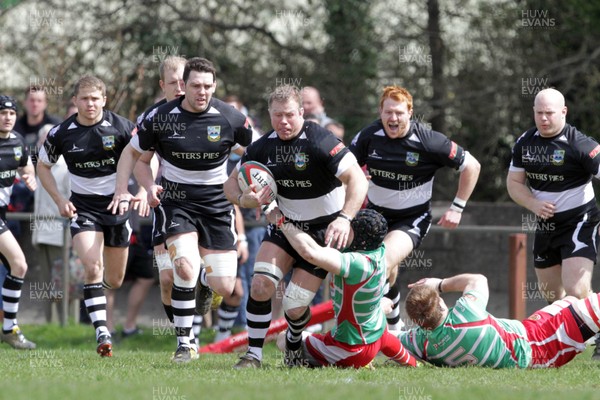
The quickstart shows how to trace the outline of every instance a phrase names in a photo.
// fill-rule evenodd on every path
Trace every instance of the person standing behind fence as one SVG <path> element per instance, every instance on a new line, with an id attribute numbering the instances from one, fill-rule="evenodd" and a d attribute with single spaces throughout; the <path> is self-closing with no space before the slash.
<path id="1" fill-rule="evenodd" d="M 34 191 L 37 186 L 33 164 L 22 136 L 13 131 L 16 119 L 17 111 L 16 101 L 8 96 L 0 96 L 0 258 L 8 270 L 2 286 L 2 300 L 4 313 L 2 331 L 0 335 L 0 341 L 4 342 L 17 349 L 34 349 L 36 345 L 24 337 L 17 323 L 17 314 L 25 276 L 28 268 L 25 256 L 18 242 L 6 225 L 6 212 L 15 177 L 18 173 L 29 190 Z"/>
<path id="2" fill-rule="evenodd" d="M 591 181 L 593 177 L 600 178 L 600 145 L 596 140 L 581 133 L 577 128 L 566 123 L 567 108 L 564 97 L 558 90 L 550 88 L 541 91 L 536 95 L 533 106 L 535 125 L 522 134 L 514 145 L 512 158 L 506 182 L 509 194 L 516 203 L 526 208 L 536 216 L 537 223 L 533 248 L 534 265 L 540 291 L 549 304 L 566 296 L 574 296 L 583 300 L 591 291 L 591 278 L 597 255 L 598 229 L 600 215 Z M 596 336 L 596 348 L 593 358 L 600 360 L 600 340 Z"/>
<path id="3" fill-rule="evenodd" d="M 400 320 L 398 304 L 400 300 L 397 278 L 398 265 L 414 250 L 419 247 L 432 224 L 431 203 L 434 175 L 437 170 L 447 166 L 461 173 L 456 196 L 437 224 L 448 229 L 455 229 L 460 222 L 463 210 L 473 191 L 479 176 L 480 164 L 473 156 L 441 133 L 435 131 L 420 123 L 411 120 L 413 112 L 413 97 L 405 88 L 394 86 L 384 87 L 380 100 L 379 109 L 380 118 L 360 131 L 351 142 L 350 148 L 361 166 L 366 165 L 369 177 L 368 207 L 380 212 L 388 222 L 389 230 L 384 242 L 386 246 L 386 262 L 388 267 L 390 291 L 386 296 L 394 302 L 394 309 L 388 319 L 391 329 L 395 329 Z"/>
<path id="4" fill-rule="evenodd" d="M 79 111 L 51 130 L 39 153 L 38 174 L 41 182 L 57 205 L 62 217 L 71 218 L 71 231 L 74 249 L 85 267 L 85 283 L 83 289 L 85 304 L 95 329 L 98 355 L 112 357 L 112 345 L 110 333 L 106 325 L 106 299 L 103 289 L 117 288 L 121 286 L 125 272 L 131 229 L 129 223 L 129 203 L 123 203 L 119 206 L 128 212 L 114 215 L 107 208 L 111 201 L 114 190 L 117 164 L 122 151 L 129 142 L 135 127 L 132 122 L 104 108 L 106 101 L 106 87 L 103 81 L 94 76 L 84 76 L 76 82 L 73 97 Z M 51 169 L 62 154 L 70 172 L 71 196 L 68 200 L 59 191 Z M 135 202 L 133 206 L 137 208 L 139 204 Z"/>

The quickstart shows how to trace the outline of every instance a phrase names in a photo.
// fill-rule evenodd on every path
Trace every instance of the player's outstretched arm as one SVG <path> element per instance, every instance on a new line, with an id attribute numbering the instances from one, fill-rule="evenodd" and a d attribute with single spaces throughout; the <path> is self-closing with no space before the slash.
<path id="1" fill-rule="evenodd" d="M 443 279 L 437 278 L 424 278 L 414 283 L 408 285 L 409 288 L 419 285 L 425 285 L 435 289 L 441 292 L 460 292 L 465 293 L 474 290 L 482 294 L 487 298 L 489 295 L 489 289 L 486 276 L 479 274 L 461 274 Z"/>

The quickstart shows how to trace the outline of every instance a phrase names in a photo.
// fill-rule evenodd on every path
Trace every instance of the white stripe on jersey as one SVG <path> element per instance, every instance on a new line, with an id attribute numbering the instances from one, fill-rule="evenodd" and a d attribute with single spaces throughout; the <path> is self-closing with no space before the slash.
<path id="1" fill-rule="evenodd" d="M 85 195 L 98 195 L 109 196 L 114 194 L 116 178 L 116 173 L 113 174 L 95 178 L 86 178 L 72 174 L 70 174 L 71 190 L 74 193 Z"/>
<path id="2" fill-rule="evenodd" d="M 331 215 L 339 212 L 343 207 L 345 200 L 345 191 L 343 186 L 339 186 L 327 194 L 316 198 L 304 199 L 288 199 L 278 195 L 277 200 L 278 205 L 283 214 L 288 218 L 295 221 L 309 221 L 318 218 Z"/>
<path id="3" fill-rule="evenodd" d="M 338 177 L 342 174 L 352 166 L 356 164 L 357 164 L 357 160 L 353 153 L 349 152 L 339 161 L 338 168 L 335 174 L 336 177 Z"/>
<path id="4" fill-rule="evenodd" d="M 129 142 L 133 148 L 134 149 L 138 152 L 140 153 L 144 153 L 144 150 L 141 149 L 139 142 L 139 137 L 138 135 L 134 135 Z"/>
<path id="5" fill-rule="evenodd" d="M 591 181 L 582 186 L 558 192 L 549 192 L 532 189 L 532 192 L 536 199 L 543 201 L 553 202 L 555 206 L 555 213 L 567 211 L 586 204 L 594 199 L 594 190 Z"/>
<path id="6" fill-rule="evenodd" d="M 370 202 L 377 206 L 395 210 L 401 210 L 425 204 L 432 198 L 433 179 L 417 187 L 400 190 L 395 190 L 389 189 L 375 185 L 371 179 L 369 182 L 368 196 Z"/>
<path id="7" fill-rule="evenodd" d="M 339 361 L 359 354 L 362 350 L 358 350 L 357 352 L 350 352 L 343 349 L 337 346 L 327 346 L 320 340 L 309 335 L 306 339 L 331 365 Z"/>
<path id="8" fill-rule="evenodd" d="M 194 185 L 214 185 L 223 184 L 227 179 L 227 163 L 225 162 L 221 164 L 217 167 L 209 170 L 197 171 L 187 170 L 179 168 L 168 162 L 167 160 L 163 159 L 162 162 L 163 169 L 162 170 L 162 176 L 170 181 L 178 183 Z"/>
<path id="9" fill-rule="evenodd" d="M 0 206 L 7 206 L 10 202 L 10 198 L 12 191 L 13 186 L 12 185 L 4 188 L 0 188 Z"/>

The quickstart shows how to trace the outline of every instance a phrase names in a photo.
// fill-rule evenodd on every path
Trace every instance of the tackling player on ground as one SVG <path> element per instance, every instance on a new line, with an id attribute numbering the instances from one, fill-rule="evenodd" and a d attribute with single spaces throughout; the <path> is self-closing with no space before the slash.
<path id="1" fill-rule="evenodd" d="M 399 364 L 416 367 L 416 360 L 404 348 L 397 338 L 388 331 L 384 313 L 380 303 L 386 279 L 386 269 L 384 258 L 386 248 L 383 241 L 387 231 L 387 222 L 382 215 L 373 210 L 364 209 L 359 211 L 352 221 L 347 247 L 341 252 L 333 248 L 320 246 L 310 235 L 300 229 L 292 223 L 284 223 L 280 228 L 292 246 L 304 260 L 332 274 L 331 291 L 335 315 L 335 324 L 331 331 L 325 334 L 308 334 L 304 336 L 301 347 L 291 360 L 285 360 L 288 366 L 321 366 L 352 367 L 357 368 L 369 365 L 379 351 Z M 278 213 L 272 212 L 269 216 L 269 221 L 276 224 Z M 281 350 L 285 350 L 285 340 L 277 340 Z"/>

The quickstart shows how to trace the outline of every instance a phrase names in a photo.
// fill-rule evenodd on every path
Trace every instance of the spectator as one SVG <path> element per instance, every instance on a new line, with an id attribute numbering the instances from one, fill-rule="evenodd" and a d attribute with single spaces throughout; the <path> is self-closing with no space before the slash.
<path id="1" fill-rule="evenodd" d="M 308 119 L 308 116 L 313 116 L 317 120 L 320 125 L 324 127 L 328 124 L 332 122 L 333 120 L 327 116 L 324 108 L 324 104 L 319 92 L 316 88 L 309 86 L 302 88 L 302 106 L 304 109 L 304 114 L 306 115 L 306 119 Z"/>

